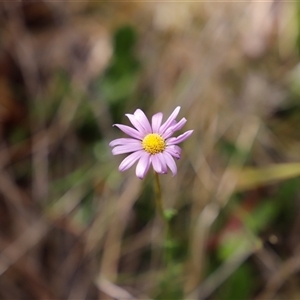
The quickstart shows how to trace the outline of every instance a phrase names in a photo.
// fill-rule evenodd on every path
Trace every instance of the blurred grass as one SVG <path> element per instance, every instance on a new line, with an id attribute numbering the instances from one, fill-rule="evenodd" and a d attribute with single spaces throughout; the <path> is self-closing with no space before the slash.
<path id="1" fill-rule="evenodd" d="M 210 3 L 145 3 L 76 2 L 62 3 L 38 2 L 29 3 L 5 3 L 1 6 L 0 53 L 0 117 L 1 123 L 0 166 L 0 299 L 268 299 L 296 299 L 299 294 L 299 176 L 300 172 L 299 113 L 299 3 L 272 2 Z M 112 156 L 108 142 L 124 135 L 111 124 L 129 122 L 123 115 L 141 107 L 149 117 L 160 110 L 166 118 L 178 104 L 181 108 L 180 116 L 188 119 L 185 129 L 194 129 L 193 136 L 182 145 L 183 153 L 178 163 L 178 174 L 161 176 L 164 206 L 169 212 L 177 211 L 171 219 L 172 240 L 163 241 L 163 227 L 155 212 L 153 177 L 150 171 L 143 182 L 135 177 L 134 168 L 120 174 L 117 167 L 122 158 Z M 163 252 L 167 245 L 172 259 L 166 265 Z"/>

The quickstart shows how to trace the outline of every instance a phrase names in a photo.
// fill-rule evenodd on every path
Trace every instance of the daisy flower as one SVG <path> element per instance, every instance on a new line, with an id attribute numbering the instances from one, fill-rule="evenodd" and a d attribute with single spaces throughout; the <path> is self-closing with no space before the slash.
<path id="1" fill-rule="evenodd" d="M 160 112 L 152 116 L 151 124 L 142 110 L 138 109 L 132 114 L 126 114 L 129 120 L 135 128 L 120 124 L 113 124 L 130 137 L 131 138 L 119 138 L 111 141 L 109 145 L 113 147 L 112 154 L 115 155 L 130 153 L 121 163 L 119 166 L 119 171 L 124 171 L 130 168 L 134 163 L 138 161 L 136 168 L 136 176 L 141 179 L 143 179 L 147 173 L 151 164 L 156 172 L 160 174 L 166 174 L 169 168 L 174 176 L 177 172 L 177 167 L 174 158 L 179 159 L 181 155 L 181 148 L 176 145 L 187 139 L 192 134 L 193 130 L 189 130 L 177 137 L 172 137 L 172 135 L 183 127 L 187 120 L 183 118 L 178 122 L 175 120 L 181 108 L 178 105 L 166 121 L 162 125 L 163 114 Z"/>

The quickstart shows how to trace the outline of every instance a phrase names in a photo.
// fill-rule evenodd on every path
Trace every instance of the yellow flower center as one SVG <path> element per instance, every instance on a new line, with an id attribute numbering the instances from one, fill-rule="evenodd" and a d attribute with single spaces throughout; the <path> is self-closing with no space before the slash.
<path id="1" fill-rule="evenodd" d="M 166 144 L 164 139 L 158 134 L 154 133 L 155 134 L 149 134 L 146 136 L 145 137 L 142 142 L 143 149 L 147 152 L 153 155 L 164 151 L 166 147 Z"/>

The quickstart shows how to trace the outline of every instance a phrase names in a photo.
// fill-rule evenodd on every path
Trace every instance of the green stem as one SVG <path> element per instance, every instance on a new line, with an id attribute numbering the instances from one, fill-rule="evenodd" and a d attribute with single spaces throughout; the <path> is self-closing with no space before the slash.
<path id="1" fill-rule="evenodd" d="M 168 249 L 168 244 L 170 237 L 170 232 L 169 221 L 166 216 L 165 213 L 163 206 L 162 198 L 161 187 L 158 173 L 157 172 L 153 172 L 155 173 L 155 180 L 156 200 L 156 208 L 159 215 L 160 215 L 164 222 L 165 226 L 164 231 L 165 231 L 164 238 L 165 245 L 164 246 L 164 255 L 166 263 L 170 262 L 171 256 L 170 249 Z"/>
<path id="2" fill-rule="evenodd" d="M 165 220 L 164 210 L 163 207 L 162 198 L 161 187 L 158 173 L 156 172 L 154 172 L 155 176 L 155 181 L 156 199 L 156 208 L 160 216 Z"/>

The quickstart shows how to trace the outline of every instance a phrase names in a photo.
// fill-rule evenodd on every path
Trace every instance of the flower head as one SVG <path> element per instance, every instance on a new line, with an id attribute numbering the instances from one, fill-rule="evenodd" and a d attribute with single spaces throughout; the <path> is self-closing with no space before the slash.
<path id="1" fill-rule="evenodd" d="M 160 174 L 166 174 L 169 168 L 174 176 L 177 172 L 177 167 L 174 158 L 179 159 L 181 155 L 181 148 L 177 144 L 181 143 L 191 135 L 194 130 L 190 130 L 176 137 L 172 137 L 172 135 L 183 127 L 187 120 L 183 118 L 178 122 L 175 120 L 181 108 L 178 105 L 166 121 L 162 125 L 163 114 L 160 112 L 152 116 L 151 124 L 142 110 L 138 109 L 132 114 L 125 114 L 135 128 L 120 124 L 113 124 L 130 137 L 131 138 L 121 138 L 113 140 L 109 145 L 113 147 L 112 154 L 114 155 L 130 153 L 121 163 L 119 167 L 119 171 L 124 171 L 130 168 L 134 163 L 138 161 L 136 168 L 136 176 L 141 179 L 143 179 L 147 173 L 151 164 L 156 172 Z"/>

